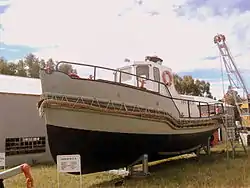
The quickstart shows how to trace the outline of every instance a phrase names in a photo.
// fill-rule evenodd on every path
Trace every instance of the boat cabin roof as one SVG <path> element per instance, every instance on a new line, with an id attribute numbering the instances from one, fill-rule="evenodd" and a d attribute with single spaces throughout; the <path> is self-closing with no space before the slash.
<path id="1" fill-rule="evenodd" d="M 146 56 L 145 59 L 145 61 L 133 61 L 132 64 L 125 66 L 117 68 L 117 70 L 120 70 L 127 69 L 134 66 L 143 65 L 153 65 L 159 67 L 163 66 L 162 65 L 163 60 L 160 58 L 156 56 Z"/>

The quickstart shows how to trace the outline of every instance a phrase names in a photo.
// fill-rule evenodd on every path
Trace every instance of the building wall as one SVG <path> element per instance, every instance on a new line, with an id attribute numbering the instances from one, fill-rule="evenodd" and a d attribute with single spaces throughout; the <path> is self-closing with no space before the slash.
<path id="1" fill-rule="evenodd" d="M 36 108 L 36 104 L 39 99 L 38 95 L 9 94 L 4 93 L 0 93 L 0 144 L 0 152 L 6 152 L 6 165 L 9 166 L 18 165 L 25 162 L 30 164 L 37 163 L 43 163 L 52 162 L 52 159 L 47 142 L 46 129 L 45 124 L 43 118 L 39 117 L 38 111 Z M 44 142 L 38 141 L 34 142 L 35 138 L 29 138 L 29 141 L 23 139 L 23 137 L 45 137 L 45 142 L 44 146 L 45 152 L 41 152 L 37 153 L 37 149 L 31 149 L 35 148 L 35 144 L 40 147 Z M 17 145 L 19 146 L 17 149 Z"/>

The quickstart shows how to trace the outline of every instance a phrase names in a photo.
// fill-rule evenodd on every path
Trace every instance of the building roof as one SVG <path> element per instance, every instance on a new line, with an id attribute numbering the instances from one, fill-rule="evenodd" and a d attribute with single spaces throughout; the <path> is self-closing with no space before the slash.
<path id="1" fill-rule="evenodd" d="M 0 73 L 0 93 L 8 93 L 21 94 L 40 95 L 42 92 L 41 88 L 41 84 L 40 79 L 30 78 L 20 77 L 16 76 L 2 75 Z"/>
<path id="2" fill-rule="evenodd" d="M 21 77 L 17 76 L 3 75 L 0 74 L 0 93 L 6 93 L 21 94 L 40 95 L 41 95 L 42 91 L 41 87 L 41 83 L 40 79 L 32 78 Z M 180 95 L 191 100 L 206 102 L 210 104 L 217 103 L 221 103 L 221 102 L 214 100 L 210 98 L 197 96 L 185 95 Z M 228 106 L 232 106 L 230 105 L 225 105 Z"/>

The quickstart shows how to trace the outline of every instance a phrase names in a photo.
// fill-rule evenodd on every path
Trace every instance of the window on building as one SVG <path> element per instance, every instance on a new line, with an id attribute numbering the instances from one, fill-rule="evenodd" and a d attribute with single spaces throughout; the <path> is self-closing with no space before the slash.
<path id="1" fill-rule="evenodd" d="M 149 77 L 149 69 L 148 65 L 140 65 L 136 67 L 136 75 L 138 76 L 145 77 L 147 80 Z"/>
<path id="2" fill-rule="evenodd" d="M 158 68 L 156 67 L 153 68 L 154 80 L 160 82 L 160 72 Z"/>
<path id="3" fill-rule="evenodd" d="M 44 137 L 21 137 L 17 138 L 6 138 L 5 141 L 5 148 L 6 156 L 17 155 L 25 154 L 29 154 L 42 153 L 46 151 L 46 138 Z"/>

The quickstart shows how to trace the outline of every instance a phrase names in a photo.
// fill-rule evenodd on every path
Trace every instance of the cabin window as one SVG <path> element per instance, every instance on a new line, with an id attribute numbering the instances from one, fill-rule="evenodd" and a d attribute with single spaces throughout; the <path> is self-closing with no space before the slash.
<path id="1" fill-rule="evenodd" d="M 125 82 L 132 79 L 132 75 L 129 75 L 132 74 L 132 67 L 127 67 L 129 68 L 120 69 L 120 71 L 127 72 L 125 73 L 121 73 L 121 82 Z M 125 74 L 127 73 L 131 73 L 129 74 Z"/>
<path id="2" fill-rule="evenodd" d="M 147 80 L 149 77 L 149 69 L 148 65 L 140 65 L 136 67 L 136 75 L 141 77 L 145 77 Z"/>
<path id="3" fill-rule="evenodd" d="M 160 82 L 160 72 L 158 68 L 156 67 L 153 68 L 154 79 L 155 81 Z"/>
<path id="4" fill-rule="evenodd" d="M 16 155 L 29 154 L 42 153 L 46 151 L 46 138 L 44 137 L 19 137 L 17 138 L 6 138 L 5 141 L 5 148 L 6 156 Z"/>

